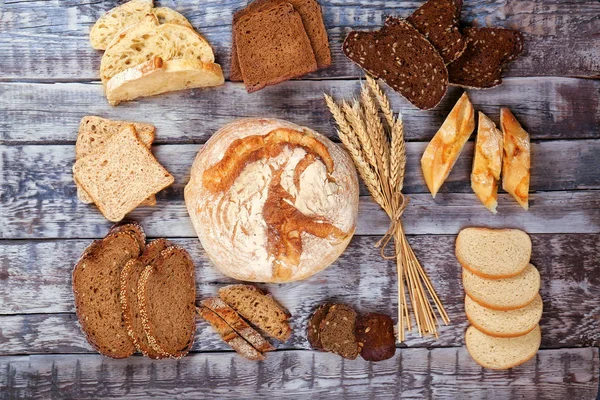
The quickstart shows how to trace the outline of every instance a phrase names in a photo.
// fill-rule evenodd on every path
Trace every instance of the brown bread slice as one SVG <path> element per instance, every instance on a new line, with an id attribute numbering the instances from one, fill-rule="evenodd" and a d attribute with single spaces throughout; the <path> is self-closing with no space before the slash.
<path id="1" fill-rule="evenodd" d="M 218 315 L 206 307 L 199 307 L 198 312 L 202 318 L 209 322 L 225 342 L 244 358 L 254 361 L 260 361 L 265 359 L 265 356 L 251 345 L 237 333 Z"/>
<path id="2" fill-rule="evenodd" d="M 436 48 L 446 64 L 450 63 L 455 60 L 463 53 L 466 48 L 466 41 L 460 32 L 459 27 L 460 10 L 454 0 L 429 0 L 416 10 L 407 20 L 414 27 Z"/>
<path id="3" fill-rule="evenodd" d="M 188 253 L 182 247 L 172 246 L 161 252 L 159 256 L 152 265 L 147 265 L 140 277 L 138 284 L 138 294 L 139 310 L 146 335 L 150 345 L 157 353 L 174 358 L 181 358 L 188 353 L 193 344 L 196 327 L 195 322 L 196 309 L 195 305 L 196 295 L 194 265 Z"/>
<path id="4" fill-rule="evenodd" d="M 448 74 L 444 61 L 435 48 L 413 27 L 406 21 L 396 18 L 389 17 L 382 29 L 372 32 L 351 31 L 343 43 L 343 51 L 349 58 L 376 78 L 380 78 L 418 108 L 427 110 L 436 106 L 446 93 L 448 82 Z"/>
<path id="5" fill-rule="evenodd" d="M 507 63 L 515 59 L 523 51 L 523 36 L 519 31 L 507 29 L 493 28 L 481 28 L 469 27 L 463 29 L 463 34 L 467 40 L 467 48 L 461 56 L 448 66 L 449 79 L 451 84 L 466 87 L 478 89 L 495 87 L 501 83 L 502 70 Z"/>
<path id="6" fill-rule="evenodd" d="M 351 307 L 343 304 L 335 304 L 330 307 L 325 318 L 321 321 L 320 328 L 320 333 L 321 341 L 324 350 L 332 352 L 345 358 L 353 360 L 357 358 L 360 350 L 355 334 L 355 326 L 357 314 Z"/>
<path id="7" fill-rule="evenodd" d="M 299 14 L 315 55 L 316 62 L 319 69 L 325 68 L 331 65 L 331 55 L 327 33 L 324 23 L 321 7 L 316 0 L 255 0 L 246 7 L 234 13 L 233 21 L 233 25 L 242 17 L 257 11 L 263 10 L 284 3 L 290 3 Z M 230 80 L 233 82 L 240 82 L 244 80 L 239 65 L 235 34 L 232 34 L 232 44 L 231 59 Z"/>
<path id="8" fill-rule="evenodd" d="M 368 361 L 380 361 L 388 359 L 394 356 L 396 350 L 394 330 L 394 324 L 392 320 L 388 315 L 376 313 L 368 313 L 358 317 L 356 323 L 356 338 L 359 344 L 361 357 Z"/>
<path id="9" fill-rule="evenodd" d="M 237 47 L 238 59 L 246 88 L 249 93 L 259 90 L 268 85 L 272 85 L 313 72 L 317 69 L 317 64 L 312 47 L 299 14 L 290 3 L 284 3 L 271 8 L 253 13 L 239 19 L 233 28 Z"/>
<path id="10" fill-rule="evenodd" d="M 239 335 L 249 343 L 257 350 L 262 353 L 274 350 L 274 347 L 266 340 L 253 328 L 233 309 L 218 297 L 213 297 L 202 300 L 201 304 L 215 313 L 220 317 Z"/>
<path id="11" fill-rule="evenodd" d="M 137 349 L 146 356 L 155 359 L 165 358 L 165 356 L 155 351 L 150 345 L 146 336 L 140 314 L 137 293 L 139 278 L 147 265 L 151 265 L 163 250 L 173 245 L 165 239 L 156 239 L 149 243 L 145 251 L 139 258 L 128 261 L 121 272 L 120 299 L 124 321 L 129 335 L 133 341 Z"/>
<path id="12" fill-rule="evenodd" d="M 102 240 L 94 241 L 85 251 L 75 266 L 72 275 L 72 284 L 76 310 L 80 326 L 88 341 L 97 351 L 106 356 L 114 358 L 126 358 L 135 352 L 135 347 L 127 332 L 122 316 L 119 300 L 120 274 L 122 267 L 130 260 L 138 257 L 141 251 L 138 241 L 133 235 L 127 232 L 116 232 L 109 235 Z"/>
<path id="13" fill-rule="evenodd" d="M 320 325 L 322 320 L 326 317 L 329 310 L 332 304 L 330 303 L 325 303 L 318 308 L 312 316 L 308 323 L 307 334 L 308 340 L 312 348 L 319 350 L 323 350 L 323 346 L 321 341 L 320 332 Z"/>
<path id="14" fill-rule="evenodd" d="M 222 300 L 230 306 L 249 322 L 270 336 L 283 342 L 287 341 L 291 335 L 291 329 L 287 321 L 289 317 L 289 313 L 269 295 L 267 295 L 259 289 L 252 285 L 232 285 L 224 287 L 219 290 L 219 295 Z"/>
<path id="15" fill-rule="evenodd" d="M 140 247 L 142 254 L 145 250 L 146 244 L 146 235 L 144 230 L 142 226 L 138 222 L 132 221 L 127 221 L 116 224 L 111 228 L 106 236 L 107 236 L 113 233 L 122 232 L 126 232 L 132 234 L 136 239 Z"/>

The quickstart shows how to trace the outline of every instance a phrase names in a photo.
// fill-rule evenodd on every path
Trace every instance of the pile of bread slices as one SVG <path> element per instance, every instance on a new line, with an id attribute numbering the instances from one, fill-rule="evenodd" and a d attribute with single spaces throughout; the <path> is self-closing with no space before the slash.
<path id="1" fill-rule="evenodd" d="M 196 31 L 185 17 L 174 10 L 164 7 L 154 8 L 152 0 L 132 0 L 109 11 L 99 19 L 91 29 L 89 37 L 93 48 L 105 51 L 101 61 L 100 72 L 107 99 L 112 106 L 121 102 L 183 89 L 217 86 L 224 83 L 224 77 L 220 65 L 215 63 L 214 53 L 208 42 Z"/>

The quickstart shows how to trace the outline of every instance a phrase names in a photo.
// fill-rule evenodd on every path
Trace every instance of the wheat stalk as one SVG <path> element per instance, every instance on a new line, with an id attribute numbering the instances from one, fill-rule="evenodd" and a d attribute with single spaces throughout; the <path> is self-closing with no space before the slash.
<path id="1" fill-rule="evenodd" d="M 379 116 L 376 104 L 372 94 L 367 85 L 363 84 L 361 90 L 361 101 L 363 105 L 365 120 L 368 131 L 377 155 L 377 159 L 381 163 L 377 166 L 383 173 L 382 180 L 389 180 L 390 174 L 390 145 L 381 120 Z"/>
<path id="2" fill-rule="evenodd" d="M 390 164 L 391 174 L 390 179 L 394 190 L 400 192 L 402 191 L 406 164 L 406 150 L 404 132 L 404 127 L 401 115 L 400 114 L 393 124 L 391 145 L 393 150 L 391 156 L 391 160 Z"/>
<path id="3" fill-rule="evenodd" d="M 377 100 L 380 108 L 383 114 L 390 129 L 394 126 L 394 121 L 393 112 L 388 98 L 382 90 L 378 83 L 374 78 L 367 74 L 366 77 L 367 83 L 372 92 Z"/>

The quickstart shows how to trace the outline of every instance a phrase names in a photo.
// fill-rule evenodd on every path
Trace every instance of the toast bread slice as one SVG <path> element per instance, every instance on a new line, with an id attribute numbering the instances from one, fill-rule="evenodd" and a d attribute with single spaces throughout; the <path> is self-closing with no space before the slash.
<path id="1" fill-rule="evenodd" d="M 501 108 L 501 124 L 503 135 L 503 161 L 502 172 L 503 176 L 502 183 L 503 189 L 513 196 L 523 209 L 528 210 L 529 204 L 528 202 L 529 196 L 531 157 L 530 136 L 521 126 L 512 113 L 508 108 Z"/>
<path id="2" fill-rule="evenodd" d="M 337 354 L 347 359 L 354 360 L 359 355 L 360 349 L 358 342 L 355 335 L 355 331 L 357 314 L 352 307 L 342 304 L 332 304 L 325 317 L 320 324 L 320 338 L 324 350 Z"/>
<path id="3" fill-rule="evenodd" d="M 394 331 L 394 324 L 392 320 L 388 315 L 376 313 L 369 313 L 358 316 L 356 323 L 356 337 L 360 350 L 360 354 L 362 358 L 368 361 L 380 361 L 388 359 L 394 356 L 396 351 L 396 341 Z"/>
<path id="4" fill-rule="evenodd" d="M 478 126 L 473 165 L 471 176 L 471 187 L 479 200 L 495 215 L 497 212 L 497 200 L 498 184 L 500 177 L 502 166 L 503 142 L 502 132 L 496 126 L 493 121 L 480 111 L 479 113 Z"/>

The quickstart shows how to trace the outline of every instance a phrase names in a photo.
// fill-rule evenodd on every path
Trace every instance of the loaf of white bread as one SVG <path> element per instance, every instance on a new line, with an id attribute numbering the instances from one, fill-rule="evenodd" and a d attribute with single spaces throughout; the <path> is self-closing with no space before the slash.
<path id="1" fill-rule="evenodd" d="M 214 134 L 198 154 L 193 165 L 189 182 L 185 189 L 185 199 L 189 214 L 205 251 L 217 267 L 226 275 L 241 280 L 259 282 L 287 282 L 307 278 L 331 264 L 345 249 L 354 233 L 358 209 L 359 189 L 356 171 L 350 158 L 344 150 L 319 133 L 282 120 L 270 119 L 242 119 L 227 125 Z"/>

